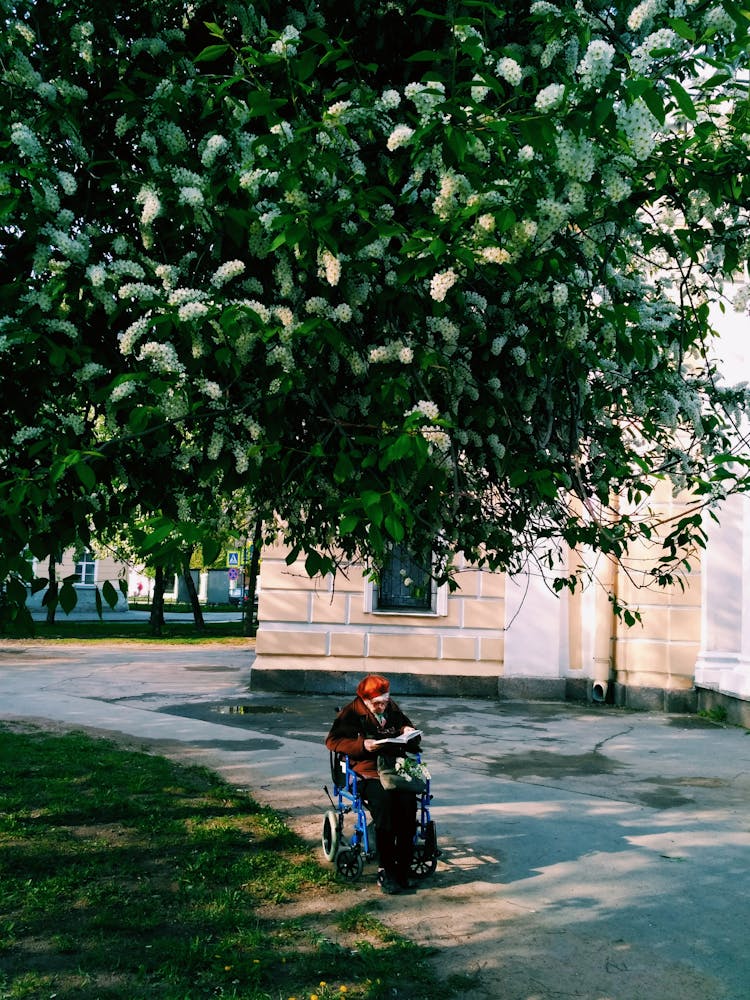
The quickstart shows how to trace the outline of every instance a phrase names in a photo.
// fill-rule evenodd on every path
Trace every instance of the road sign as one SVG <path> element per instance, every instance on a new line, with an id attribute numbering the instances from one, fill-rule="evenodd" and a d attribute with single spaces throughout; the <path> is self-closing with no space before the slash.
<path id="1" fill-rule="evenodd" d="M 236 581 L 239 577 L 239 570 L 236 568 L 230 568 L 228 571 L 228 576 L 230 581 Z"/>
<path id="2" fill-rule="evenodd" d="M 231 568 L 232 567 L 240 567 L 240 554 L 239 550 L 227 550 L 227 566 Z"/>

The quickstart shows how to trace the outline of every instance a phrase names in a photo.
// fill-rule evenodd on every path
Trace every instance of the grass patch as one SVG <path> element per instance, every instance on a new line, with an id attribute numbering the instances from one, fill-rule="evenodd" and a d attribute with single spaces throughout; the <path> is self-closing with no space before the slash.
<path id="1" fill-rule="evenodd" d="M 336 910 L 337 887 L 330 873 L 272 809 L 261 806 L 211 772 L 77 733 L 58 735 L 0 724 L 0 881 L 3 903 L 0 913 L 0 1000 L 67 1000 L 196 1000 L 211 997 L 257 1000 L 350 998 L 428 1000 L 451 996 L 450 985 L 437 982 L 428 964 L 430 952 L 386 929 L 360 906 L 323 930 L 320 914 Z M 270 904 L 312 897 L 325 897 L 309 916 L 290 921 L 268 917 Z"/>
<path id="2" fill-rule="evenodd" d="M 163 625 L 161 638 L 152 636 L 149 621 L 80 621 L 63 619 L 52 624 L 39 621 L 34 622 L 33 639 L 60 641 L 82 641 L 158 643 L 190 644 L 215 643 L 239 644 L 248 642 L 248 637 L 243 634 L 243 624 L 241 620 L 221 622 L 207 622 L 204 630 L 198 631 L 191 619 L 184 622 L 168 621 Z"/>
<path id="3" fill-rule="evenodd" d="M 706 710 L 702 710 L 698 712 L 699 716 L 718 723 L 723 723 L 727 721 L 728 713 L 726 707 L 722 705 L 718 705 Z"/>

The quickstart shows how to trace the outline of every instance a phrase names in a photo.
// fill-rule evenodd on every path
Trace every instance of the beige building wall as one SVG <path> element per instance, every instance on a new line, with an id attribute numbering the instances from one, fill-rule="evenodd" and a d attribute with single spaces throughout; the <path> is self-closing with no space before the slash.
<path id="1" fill-rule="evenodd" d="M 702 641 L 701 601 L 701 552 L 697 551 L 690 560 L 690 570 L 682 579 L 682 583 L 663 589 L 651 583 L 647 568 L 656 564 L 661 551 L 657 543 L 649 547 L 643 543 L 630 549 L 626 566 L 617 571 L 617 597 L 629 607 L 638 609 L 642 617 L 642 622 L 629 627 L 621 623 L 617 624 L 613 656 L 617 683 L 632 691 L 665 691 L 679 699 L 679 692 L 693 692 L 696 664 Z M 660 483 L 652 496 L 650 505 L 662 523 L 671 528 L 686 511 L 686 502 L 671 497 L 668 487 Z"/>
<path id="2" fill-rule="evenodd" d="M 617 619 L 602 589 L 593 585 L 582 593 L 556 595 L 536 568 L 525 577 L 510 578 L 462 563 L 456 578 L 458 590 L 444 596 L 433 613 L 374 612 L 366 593 L 370 586 L 360 567 L 352 566 L 346 576 L 310 579 L 301 563 L 286 565 L 287 549 L 279 546 L 264 552 L 253 687 L 296 690 L 348 687 L 363 674 L 376 671 L 398 679 L 394 689 L 507 697 L 539 697 L 591 699 L 635 707 L 689 709 L 694 687 L 695 664 L 701 647 L 701 575 L 697 559 L 683 588 L 644 587 L 643 567 L 653 565 L 654 552 L 632 551 L 626 570 L 612 570 L 610 581 L 621 601 L 640 612 L 643 620 L 629 628 Z M 656 499 L 662 516 L 669 518 L 681 509 L 668 496 Z M 601 580 L 605 572 L 598 566 L 596 576 Z"/>
<path id="3" fill-rule="evenodd" d="M 422 689 L 438 688 L 442 677 L 460 676 L 467 691 L 495 693 L 497 677 L 503 672 L 505 580 L 502 576 L 484 573 L 466 564 L 459 564 L 456 579 L 460 588 L 451 594 L 446 587 L 438 592 L 433 611 L 378 611 L 368 591 L 372 586 L 359 566 L 352 566 L 347 575 L 309 579 L 302 563 L 286 564 L 287 548 L 280 546 L 264 550 L 253 686 L 266 683 L 278 686 L 319 686 L 324 677 L 337 684 L 350 676 L 374 672 L 401 677 L 402 684 L 417 684 Z M 312 685 L 312 674 L 318 674 Z"/>

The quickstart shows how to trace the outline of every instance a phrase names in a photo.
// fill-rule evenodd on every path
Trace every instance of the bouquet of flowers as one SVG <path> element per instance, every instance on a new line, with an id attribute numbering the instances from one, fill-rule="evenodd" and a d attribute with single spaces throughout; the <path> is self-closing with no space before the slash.
<path id="1" fill-rule="evenodd" d="M 425 764 L 416 755 L 408 755 L 401 757 L 378 756 L 378 769 L 381 783 L 385 789 L 407 790 L 419 794 L 425 790 L 430 774 Z"/>

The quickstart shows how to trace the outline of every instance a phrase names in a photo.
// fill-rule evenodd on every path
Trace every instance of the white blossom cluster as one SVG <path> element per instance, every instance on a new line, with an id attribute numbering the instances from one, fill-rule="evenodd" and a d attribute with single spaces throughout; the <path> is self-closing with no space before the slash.
<path id="1" fill-rule="evenodd" d="M 408 365 L 412 363 L 414 359 L 414 353 L 413 348 L 404 343 L 404 340 L 400 338 L 384 344 L 370 349 L 368 357 L 370 364 L 377 364 L 396 361 L 404 365 Z"/>
<path id="2" fill-rule="evenodd" d="M 642 0 L 642 2 L 638 3 L 630 13 L 627 20 L 628 27 L 632 32 L 637 32 L 641 30 L 647 30 L 656 16 L 663 13 L 667 6 L 666 0 Z"/>
<path id="3" fill-rule="evenodd" d="M 404 97 L 413 103 L 421 119 L 425 120 L 430 118 L 444 101 L 445 87 L 441 80 L 432 80 L 421 83 L 408 83 L 404 89 Z"/>
<path id="4" fill-rule="evenodd" d="M 427 441 L 430 452 L 436 451 L 442 454 L 448 453 L 451 448 L 451 440 L 449 434 L 438 428 L 429 425 L 425 425 L 420 428 L 420 435 Z"/>
<path id="5" fill-rule="evenodd" d="M 386 143 L 388 150 L 392 152 L 399 148 L 408 144 L 414 134 L 414 130 L 405 124 L 398 124 L 390 134 Z"/>
<path id="6" fill-rule="evenodd" d="M 704 23 L 705 27 L 712 31 L 723 32 L 731 35 L 735 28 L 735 24 L 730 12 L 724 5 L 718 5 L 709 9 L 705 14 Z"/>
<path id="7" fill-rule="evenodd" d="M 328 249 L 321 251 L 319 258 L 320 272 L 330 286 L 334 286 L 338 285 L 341 275 L 341 260 Z"/>
<path id="8" fill-rule="evenodd" d="M 158 218 L 161 213 L 162 209 L 161 201 L 157 192 L 153 189 L 148 187 L 143 187 L 136 198 L 136 204 L 142 205 L 141 222 L 143 226 L 149 226 Z"/>
<path id="9" fill-rule="evenodd" d="M 590 43 L 577 68 L 577 72 L 581 85 L 586 89 L 594 89 L 603 85 L 612 67 L 615 51 L 614 46 L 602 39 L 594 39 Z"/>
<path id="10" fill-rule="evenodd" d="M 681 47 L 678 34 L 672 28 L 661 28 L 647 36 L 642 43 L 634 48 L 630 60 L 631 68 L 640 73 L 646 74 L 651 68 L 657 58 L 655 54 L 662 50 L 679 50 Z"/>
<path id="11" fill-rule="evenodd" d="M 578 181 L 588 182 L 593 175 L 596 165 L 595 148 L 585 135 L 575 136 L 567 130 L 563 130 L 557 139 L 558 164 L 562 172 Z"/>
<path id="12" fill-rule="evenodd" d="M 658 123 L 642 99 L 638 99 L 629 107 L 621 107 L 617 113 L 618 124 L 622 130 L 627 140 L 631 151 L 636 160 L 644 160 L 650 155 L 656 145 L 659 129 Z"/>
<path id="13" fill-rule="evenodd" d="M 224 263 L 214 272 L 211 278 L 211 284 L 215 287 L 220 288 L 228 282 L 244 273 L 246 266 L 244 262 L 240 260 L 232 260 Z"/>
<path id="14" fill-rule="evenodd" d="M 498 76 L 505 80 L 513 86 L 520 84 L 523 77 L 523 72 L 521 67 L 515 59 L 508 57 L 503 57 L 498 62 L 496 66 L 496 72 Z"/>
<path id="15" fill-rule="evenodd" d="M 458 280 L 458 276 L 453 268 L 446 271 L 436 273 L 432 278 L 430 282 L 430 294 L 433 300 L 437 302 L 443 302 L 448 292 Z"/>
<path id="16" fill-rule="evenodd" d="M 560 106 L 565 95 L 565 84 L 553 83 L 546 86 L 537 93 L 535 100 L 535 108 L 541 112 L 547 112 Z"/>
<path id="17" fill-rule="evenodd" d="M 419 400 L 415 406 L 405 412 L 406 417 L 416 413 L 428 418 L 433 421 L 439 419 L 440 413 L 439 409 L 435 403 L 429 400 Z"/>
<path id="18" fill-rule="evenodd" d="M 276 55 L 286 58 L 293 58 L 297 53 L 297 49 L 300 39 L 300 33 L 296 26 L 292 24 L 288 24 L 273 43 L 271 47 L 271 52 Z"/>
<path id="19" fill-rule="evenodd" d="M 153 369 L 159 372 L 172 373 L 183 371 L 184 367 L 173 344 L 166 342 L 151 341 L 144 344 L 141 348 L 138 360 L 147 362 Z"/>
<path id="20" fill-rule="evenodd" d="M 37 136 L 29 126 L 21 122 L 15 122 L 11 127 L 10 139 L 18 147 L 23 156 L 31 160 L 40 160 L 44 158 L 44 150 Z"/>

